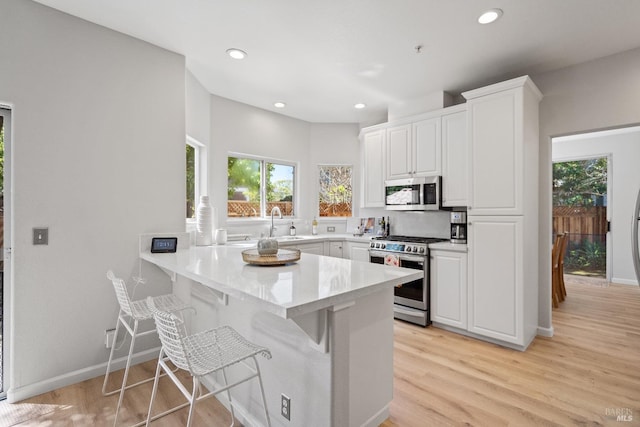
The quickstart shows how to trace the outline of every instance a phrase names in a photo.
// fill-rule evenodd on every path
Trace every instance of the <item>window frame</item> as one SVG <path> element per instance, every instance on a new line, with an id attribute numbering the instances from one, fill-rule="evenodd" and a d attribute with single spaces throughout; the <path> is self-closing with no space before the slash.
<path id="1" fill-rule="evenodd" d="M 316 182 L 316 199 L 315 208 L 318 220 L 319 221 L 338 221 L 342 219 L 353 218 L 354 216 L 355 207 L 354 203 L 355 197 L 354 182 L 355 166 L 352 164 L 330 163 L 321 163 L 317 164 L 315 184 Z M 351 168 L 351 216 L 320 216 L 320 184 L 319 180 L 320 176 L 320 167 L 347 167 Z"/>
<path id="2" fill-rule="evenodd" d="M 266 211 L 267 204 L 266 187 L 266 163 L 276 164 L 286 166 L 290 166 L 294 168 L 292 203 L 292 215 L 287 216 L 283 214 L 283 218 L 292 219 L 297 219 L 298 204 L 299 182 L 300 171 L 299 162 L 292 161 L 262 156 L 236 152 L 227 152 L 227 166 L 229 157 L 233 157 L 258 161 L 261 163 L 260 180 L 260 216 L 248 217 L 228 217 L 228 204 L 226 207 L 225 212 L 228 221 L 236 222 L 247 221 L 261 221 L 270 219 L 270 213 Z M 226 193 L 228 194 L 229 185 L 227 181 Z"/>
<path id="3" fill-rule="evenodd" d="M 207 195 L 208 160 L 207 149 L 206 145 L 187 134 L 185 141 L 186 145 L 193 147 L 194 151 L 194 206 L 197 210 L 197 206 L 202 195 Z M 186 218 L 186 223 L 196 223 L 195 213 L 193 218 Z M 186 180 L 186 168 L 185 170 L 185 182 Z M 186 193 L 185 195 L 185 204 L 186 202 Z"/>

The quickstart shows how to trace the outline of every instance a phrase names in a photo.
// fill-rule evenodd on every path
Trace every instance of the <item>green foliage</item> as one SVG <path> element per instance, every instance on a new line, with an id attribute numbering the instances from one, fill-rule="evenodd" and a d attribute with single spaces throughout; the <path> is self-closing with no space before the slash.
<path id="1" fill-rule="evenodd" d="M 193 218 L 195 214 L 195 148 L 187 143 L 186 146 L 186 218 Z"/>
<path id="2" fill-rule="evenodd" d="M 4 183 L 4 127 L 0 125 L 0 195 L 4 194 L 3 193 Z"/>
<path id="3" fill-rule="evenodd" d="M 577 161 L 553 163 L 553 202 L 554 206 L 591 206 L 602 205 L 603 196 L 606 196 L 607 186 L 607 158 L 601 158 Z"/>
<path id="4" fill-rule="evenodd" d="M 565 259 L 565 265 L 569 268 L 587 270 L 606 270 L 606 245 L 600 242 L 583 239 L 580 245 L 571 245 L 568 249 Z"/>
<path id="5" fill-rule="evenodd" d="M 237 192 L 243 190 L 242 193 L 249 201 L 255 202 L 260 201 L 260 192 L 261 172 L 260 170 L 261 162 L 257 160 L 242 158 L 228 157 L 228 200 L 232 200 Z"/>

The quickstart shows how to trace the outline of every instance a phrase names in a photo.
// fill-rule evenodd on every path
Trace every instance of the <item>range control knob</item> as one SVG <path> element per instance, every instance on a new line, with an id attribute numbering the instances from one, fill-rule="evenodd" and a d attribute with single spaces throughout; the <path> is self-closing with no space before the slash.
<path id="1" fill-rule="evenodd" d="M 417 247 L 413 247 L 413 252 L 416 253 L 418 252 L 418 248 Z"/>
<path id="2" fill-rule="evenodd" d="M 384 249 L 386 248 L 386 244 L 382 243 L 384 244 L 381 244 L 381 248 Z"/>
<path id="3" fill-rule="evenodd" d="M 370 243 L 370 247 L 373 248 L 375 248 L 375 243 L 371 242 L 373 243 Z"/>
<path id="4" fill-rule="evenodd" d="M 425 252 L 425 248 L 421 247 L 420 249 L 419 247 L 419 253 L 421 253 L 421 254 Z"/>
<path id="5" fill-rule="evenodd" d="M 405 250 L 407 252 L 411 252 L 412 250 L 411 246 L 407 246 Z"/>

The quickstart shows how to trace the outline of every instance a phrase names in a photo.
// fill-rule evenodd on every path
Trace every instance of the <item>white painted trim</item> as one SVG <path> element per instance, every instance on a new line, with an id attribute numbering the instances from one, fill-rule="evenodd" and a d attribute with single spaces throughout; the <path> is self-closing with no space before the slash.
<path id="1" fill-rule="evenodd" d="M 615 277 L 611 279 L 612 284 L 613 283 L 625 285 L 630 285 L 637 286 L 640 284 L 636 281 L 634 280 L 619 278 L 615 278 Z"/>
<path id="2" fill-rule="evenodd" d="M 369 419 L 362 424 L 361 427 L 377 427 L 381 425 L 384 421 L 388 419 L 390 414 L 389 409 L 389 405 L 385 405 L 380 411 L 375 414 Z"/>
<path id="3" fill-rule="evenodd" d="M 100 364 L 63 374 L 58 376 L 17 388 L 12 388 L 7 391 L 7 401 L 10 403 L 15 403 L 34 396 L 84 381 L 105 374 L 107 363 L 105 362 Z M 132 356 L 132 365 L 148 361 L 158 357 L 160 347 L 157 347 L 137 353 Z M 123 369 L 126 364 L 126 356 L 114 360 L 112 363 L 113 370 Z"/>
<path id="4" fill-rule="evenodd" d="M 538 326 L 537 330 L 537 334 L 538 336 L 547 337 L 553 337 L 554 335 L 554 327 L 546 328 Z"/>

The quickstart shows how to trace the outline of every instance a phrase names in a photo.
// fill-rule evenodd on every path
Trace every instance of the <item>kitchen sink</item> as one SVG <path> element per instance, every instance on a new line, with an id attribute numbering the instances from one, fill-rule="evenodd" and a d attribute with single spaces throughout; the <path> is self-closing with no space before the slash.
<path id="1" fill-rule="evenodd" d="M 304 238 L 305 237 L 295 236 L 284 236 L 280 237 L 277 237 L 276 240 L 278 241 L 282 241 L 299 240 L 303 240 Z"/>

